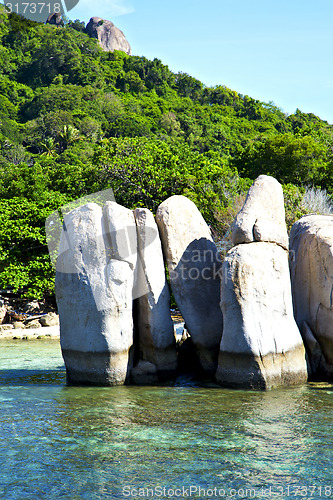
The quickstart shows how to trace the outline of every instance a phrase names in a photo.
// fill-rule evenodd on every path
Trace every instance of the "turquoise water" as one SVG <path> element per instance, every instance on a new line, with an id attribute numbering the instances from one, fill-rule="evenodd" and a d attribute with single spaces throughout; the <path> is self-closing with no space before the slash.
<path id="1" fill-rule="evenodd" d="M 173 387 L 126 387 L 104 388 L 66 387 L 65 372 L 58 341 L 0 341 L 0 498 L 8 500 L 39 499 L 55 500 L 62 499 L 80 500 L 85 499 L 193 498 L 202 499 L 227 498 L 301 498 L 312 499 L 333 498 L 333 385 L 328 383 L 306 385 L 292 389 L 276 390 L 264 393 L 196 387 L 183 380 Z"/>

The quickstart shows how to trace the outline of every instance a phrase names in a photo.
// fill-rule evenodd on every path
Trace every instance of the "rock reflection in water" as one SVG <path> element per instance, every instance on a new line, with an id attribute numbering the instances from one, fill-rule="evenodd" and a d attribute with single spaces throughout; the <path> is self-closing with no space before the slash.
<path id="1" fill-rule="evenodd" d="M 34 358 L 35 348 L 31 343 L 12 344 L 13 362 L 8 366 L 10 343 L 0 351 L 0 497 L 7 500 L 38 499 L 57 500 L 61 498 L 96 500 L 105 499 L 124 499 L 123 486 L 143 487 L 154 486 L 180 487 L 185 486 L 218 487 L 227 489 L 274 487 L 276 492 L 287 485 L 330 485 L 331 476 L 333 408 L 331 384 L 312 384 L 290 389 L 278 389 L 263 393 L 255 391 L 236 391 L 210 387 L 206 388 L 179 384 L 173 387 L 154 387 L 124 386 L 108 388 L 66 386 L 63 366 L 59 369 L 59 346 L 44 348 L 40 343 L 39 359 Z M 37 370 L 37 360 L 43 369 Z"/>

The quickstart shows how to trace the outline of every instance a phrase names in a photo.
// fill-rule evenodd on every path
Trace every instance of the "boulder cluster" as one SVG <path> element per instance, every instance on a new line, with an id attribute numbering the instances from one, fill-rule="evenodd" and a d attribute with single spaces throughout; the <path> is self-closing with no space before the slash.
<path id="1" fill-rule="evenodd" d="M 107 202 L 103 208 L 92 202 L 73 210 L 65 217 L 59 250 L 56 278 L 56 295 L 60 319 L 60 340 L 69 383 L 81 384 L 116 385 L 128 383 L 151 384 L 175 378 L 184 363 L 196 365 L 201 376 L 228 387 L 266 389 L 281 385 L 293 385 L 305 382 L 309 375 L 333 377 L 333 216 L 305 216 L 293 226 L 290 238 L 290 251 L 285 219 L 282 186 L 272 177 L 260 176 L 250 188 L 243 207 L 235 219 L 232 229 L 233 247 L 222 262 L 209 228 L 195 205 L 184 196 L 171 196 L 159 206 L 155 218 L 149 210 L 141 208 L 132 211 L 113 202 Z M 190 341 L 191 349 L 180 349 L 176 343 L 170 311 L 170 296 L 166 270 L 175 300 L 184 319 L 189 336 L 182 347 Z M 290 257 L 291 280 L 288 261 L 288 253 Z"/>
<path id="2" fill-rule="evenodd" d="M 110 21 L 96 16 L 91 18 L 86 27 L 86 32 L 90 38 L 97 39 L 99 46 L 106 52 L 113 52 L 117 50 L 124 52 L 129 55 L 131 55 L 131 47 L 123 32 Z M 47 17 L 46 23 L 60 27 L 65 26 L 62 18 L 63 12 L 58 13 L 52 13 Z"/>
<path id="3" fill-rule="evenodd" d="M 43 300 L 40 302 L 36 300 L 28 301 L 18 298 L 13 298 L 12 294 L 8 291 L 10 296 L 9 298 L 5 290 L 1 290 L 2 294 L 0 297 L 0 339 L 14 339 L 41 338 L 59 336 L 59 317 L 53 309 L 52 305 Z"/>

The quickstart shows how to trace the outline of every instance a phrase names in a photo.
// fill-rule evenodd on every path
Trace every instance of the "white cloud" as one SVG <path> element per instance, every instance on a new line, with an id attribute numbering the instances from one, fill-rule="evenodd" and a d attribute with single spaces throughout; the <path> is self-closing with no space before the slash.
<path id="1" fill-rule="evenodd" d="M 67 14 L 71 19 L 78 18 L 87 22 L 92 16 L 96 16 L 107 19 L 112 21 L 113 18 L 125 15 L 134 12 L 134 7 L 126 0 L 80 0 L 76 7 L 71 10 Z"/>

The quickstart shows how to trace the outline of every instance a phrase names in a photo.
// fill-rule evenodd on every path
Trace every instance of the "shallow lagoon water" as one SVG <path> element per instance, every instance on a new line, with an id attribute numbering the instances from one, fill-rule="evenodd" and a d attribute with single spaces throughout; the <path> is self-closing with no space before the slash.
<path id="1" fill-rule="evenodd" d="M 125 387 L 103 388 L 66 386 L 65 372 L 58 341 L 0 341 L 0 497 L 6 500 L 37 499 L 57 500 L 145 498 L 210 498 L 333 498 L 333 384 L 311 384 L 289 389 L 278 389 L 267 392 L 241 391 L 200 387 L 183 378 L 172 387 Z"/>

